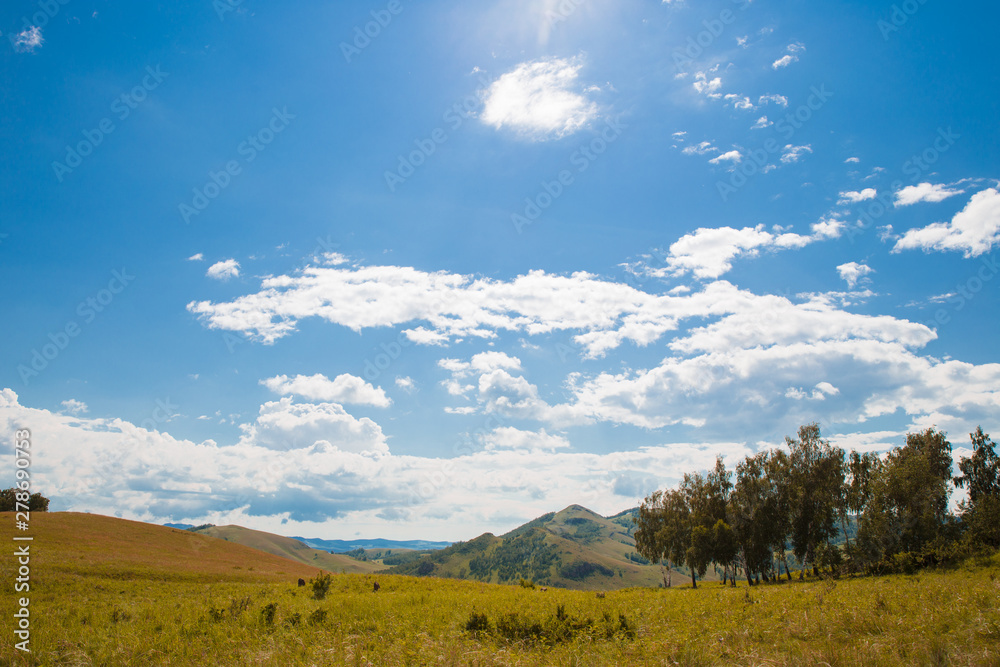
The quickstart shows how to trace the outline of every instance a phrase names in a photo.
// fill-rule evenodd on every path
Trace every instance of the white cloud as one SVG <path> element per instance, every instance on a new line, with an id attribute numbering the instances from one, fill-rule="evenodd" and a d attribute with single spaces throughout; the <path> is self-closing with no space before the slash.
<path id="1" fill-rule="evenodd" d="M 577 89 L 577 81 L 582 64 L 582 58 L 564 59 L 551 59 L 522 63 L 512 71 L 503 75 L 487 89 L 480 120 L 498 129 L 508 127 L 523 137 L 536 140 L 557 139 L 572 134 L 590 123 L 598 114 L 597 105 L 586 99 Z"/>
<path id="2" fill-rule="evenodd" d="M 269 402 L 262 405 L 255 423 L 241 425 L 244 434 L 240 444 L 282 451 L 314 447 L 318 444 L 323 448 L 331 447 L 343 452 L 370 454 L 385 454 L 389 451 L 384 434 L 378 424 L 367 418 L 355 419 L 338 403 L 294 403 L 289 396 L 274 402 Z"/>
<path id="3" fill-rule="evenodd" d="M 841 192 L 839 196 L 841 198 L 838 202 L 839 205 L 858 203 L 867 200 L 874 199 L 877 195 L 876 189 L 872 188 L 868 188 L 861 191 L 853 191 Z"/>
<path id="4" fill-rule="evenodd" d="M 772 103 L 784 107 L 788 107 L 788 99 L 784 96 L 776 94 L 772 94 L 768 95 L 762 95 L 759 99 L 759 104 Z"/>
<path id="5" fill-rule="evenodd" d="M 216 263 L 209 267 L 205 276 L 215 279 L 225 281 L 240 275 L 240 265 L 235 259 L 228 259 Z"/>
<path id="6" fill-rule="evenodd" d="M 32 52 L 44 43 L 40 27 L 34 26 L 30 26 L 23 31 L 15 35 L 13 41 L 13 45 L 16 51 L 21 52 Z"/>
<path id="7" fill-rule="evenodd" d="M 872 268 L 864 264 L 853 262 L 838 265 L 837 270 L 841 278 L 847 282 L 849 288 L 853 289 L 859 281 L 863 279 L 868 275 L 874 272 Z"/>
<path id="8" fill-rule="evenodd" d="M 784 163 L 793 163 L 798 161 L 803 154 L 807 153 L 812 153 L 811 145 L 795 146 L 791 144 L 785 145 L 785 148 L 781 160 Z"/>
<path id="9" fill-rule="evenodd" d="M 695 80 L 692 85 L 699 94 L 704 94 L 710 97 L 720 97 L 718 91 L 721 87 L 722 83 L 720 76 L 708 80 L 708 75 L 704 72 L 697 72 L 695 75 Z"/>
<path id="10" fill-rule="evenodd" d="M 860 163 L 860 158 L 856 157 L 850 157 L 845 160 L 845 163 Z"/>
<path id="11" fill-rule="evenodd" d="M 722 154 L 708 161 L 717 165 L 723 162 L 727 162 L 738 163 L 742 161 L 742 156 L 738 150 L 733 150 Z"/>
<path id="12" fill-rule="evenodd" d="M 962 251 L 966 257 L 975 257 L 990 251 L 993 247 L 1000 244 L 1000 193 L 995 189 L 991 188 L 975 194 L 965 208 L 954 216 L 950 223 L 935 223 L 922 228 L 908 230 L 895 244 L 892 252 L 898 252 L 909 249 L 921 249 L 927 252 L 934 250 L 941 251 Z"/>
<path id="13" fill-rule="evenodd" d="M 298 375 L 292 378 L 282 374 L 259 382 L 277 395 L 297 395 L 310 400 L 380 407 L 390 407 L 391 401 L 382 389 L 374 387 L 361 378 L 348 374 L 342 374 L 331 380 L 321 373 L 310 376 Z"/>
<path id="14" fill-rule="evenodd" d="M 768 117 L 766 116 L 761 116 L 751 128 L 752 129 L 763 129 L 773 125 L 773 122 L 769 121 Z"/>
<path id="15" fill-rule="evenodd" d="M 917 185 L 904 187 L 896 193 L 895 206 L 907 206 L 922 202 L 927 202 L 936 203 L 944 200 L 948 198 L 965 192 L 964 190 L 956 189 L 952 189 L 942 184 L 933 184 L 926 182 Z"/>
<path id="16" fill-rule="evenodd" d="M 791 233 L 772 233 L 764 230 L 763 224 L 753 228 L 736 229 L 731 227 L 713 228 L 700 228 L 694 232 L 686 235 L 670 246 L 666 270 L 661 275 L 682 275 L 689 272 L 701 279 L 716 278 L 729 271 L 735 258 L 756 256 L 760 250 L 802 247 L 811 242 L 810 238 Z"/>
<path id="17" fill-rule="evenodd" d="M 683 139 L 683 137 L 687 135 L 687 131 L 677 131 L 679 132 L 674 132 L 671 136 L 676 139 Z"/>
<path id="18" fill-rule="evenodd" d="M 500 427 L 482 437 L 487 451 L 496 449 L 533 451 L 538 450 L 552 450 L 570 447 L 570 443 L 565 437 L 558 435 L 550 435 L 543 429 L 537 432 L 521 430 L 513 427 Z"/>
<path id="19" fill-rule="evenodd" d="M 73 415 L 79 415 L 88 412 L 88 407 L 86 403 L 73 399 L 70 399 L 60 402 L 66 413 Z"/>
<path id="20" fill-rule="evenodd" d="M 686 147 L 682 151 L 683 154 L 688 155 L 702 155 L 711 152 L 717 152 L 720 150 L 707 141 L 703 141 L 698 144 Z"/>
<path id="21" fill-rule="evenodd" d="M 412 378 L 408 376 L 395 378 L 395 383 L 397 387 L 408 393 L 411 393 L 416 390 L 416 383 Z"/>
<path id="22" fill-rule="evenodd" d="M 772 63 L 772 68 L 776 70 L 782 68 L 786 67 L 792 63 L 798 61 L 798 57 L 790 54 L 787 54 Z"/>
<path id="23" fill-rule="evenodd" d="M 187 258 L 188 261 L 203 261 L 204 258 L 202 253 L 197 253 Z"/>

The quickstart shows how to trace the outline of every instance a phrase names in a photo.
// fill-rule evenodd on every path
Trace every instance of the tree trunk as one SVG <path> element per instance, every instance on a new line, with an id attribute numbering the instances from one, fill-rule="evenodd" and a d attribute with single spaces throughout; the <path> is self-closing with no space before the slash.
<path id="1" fill-rule="evenodd" d="M 842 517 L 842 525 L 845 539 L 847 547 L 850 548 L 850 542 L 847 529 L 847 517 L 845 513 Z"/>
<path id="2" fill-rule="evenodd" d="M 695 589 L 697 588 L 696 577 L 694 568 L 691 568 L 692 588 Z"/>
<path id="3" fill-rule="evenodd" d="M 664 587 L 669 587 L 669 582 L 667 578 L 666 569 L 665 571 L 664 566 L 662 561 L 661 559 L 660 565 L 661 571 L 661 575 L 663 579 L 664 585 Z"/>

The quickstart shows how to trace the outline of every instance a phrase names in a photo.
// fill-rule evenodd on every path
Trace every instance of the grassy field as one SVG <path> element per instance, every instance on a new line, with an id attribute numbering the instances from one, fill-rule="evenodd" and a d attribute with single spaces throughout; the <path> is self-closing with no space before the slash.
<path id="1" fill-rule="evenodd" d="M 1000 665 L 1000 558 L 948 571 L 908 576 L 796 582 L 733 590 L 712 582 L 691 588 L 619 590 L 600 597 L 593 592 L 534 589 L 441 579 L 359 574 L 334 575 L 326 599 L 314 600 L 311 588 L 294 585 L 304 566 L 218 540 L 200 547 L 181 531 L 86 515 L 33 515 L 31 655 L 14 651 L 11 629 L 13 558 L 2 559 L 4 632 L 0 635 L 0 665 L 724 665 Z"/>

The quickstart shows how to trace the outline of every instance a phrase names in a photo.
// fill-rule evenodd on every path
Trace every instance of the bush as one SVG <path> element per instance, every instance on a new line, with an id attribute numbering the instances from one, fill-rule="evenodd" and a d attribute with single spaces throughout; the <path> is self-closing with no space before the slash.
<path id="1" fill-rule="evenodd" d="M 271 602 L 261 609 L 260 615 L 263 623 L 268 626 L 273 626 L 277 608 L 277 603 Z"/>
<path id="2" fill-rule="evenodd" d="M 564 605 L 558 605 L 554 616 L 540 620 L 527 617 L 515 612 L 500 615 L 495 624 L 486 615 L 473 612 L 464 625 L 465 631 L 476 637 L 492 636 L 509 643 L 524 643 L 531 644 L 540 642 L 551 645 L 573 641 L 579 636 L 586 636 L 593 640 L 632 640 L 636 638 L 635 626 L 621 613 L 616 620 L 605 612 L 600 622 L 595 622 L 590 618 L 582 620 L 567 613 Z"/>
<path id="3" fill-rule="evenodd" d="M 313 592 L 314 599 L 319 600 L 325 599 L 332 582 L 332 576 L 328 573 L 322 572 L 315 578 L 310 580 Z"/>
<path id="4" fill-rule="evenodd" d="M 528 589 L 535 589 L 535 585 L 530 579 L 520 578 L 520 587 Z"/>
<path id="5" fill-rule="evenodd" d="M 308 620 L 309 625 L 315 625 L 322 624 L 325 620 L 327 615 L 327 611 L 323 609 L 316 609 L 309 615 Z"/>

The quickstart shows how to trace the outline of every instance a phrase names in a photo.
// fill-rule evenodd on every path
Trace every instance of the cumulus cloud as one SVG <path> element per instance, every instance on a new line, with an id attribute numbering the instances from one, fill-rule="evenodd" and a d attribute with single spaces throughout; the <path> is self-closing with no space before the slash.
<path id="1" fill-rule="evenodd" d="M 703 141 L 698 144 L 686 147 L 682 151 L 683 154 L 688 155 L 702 155 L 711 152 L 717 152 L 720 150 L 715 147 L 708 141 Z"/>
<path id="2" fill-rule="evenodd" d="M 868 188 L 861 191 L 849 191 L 840 193 L 840 199 L 837 203 L 841 205 L 857 203 L 873 199 L 877 196 L 877 191 L 873 188 Z"/>
<path id="3" fill-rule="evenodd" d="M 498 129 L 506 127 L 523 137 L 535 140 L 558 139 L 574 133 L 587 125 L 598 116 L 598 106 L 585 97 L 578 80 L 583 61 L 580 57 L 568 59 L 554 58 L 522 63 L 513 70 L 503 75 L 487 89 L 480 119 L 485 123 Z"/>
<path id="4" fill-rule="evenodd" d="M 875 271 L 872 268 L 864 264 L 854 262 L 850 262 L 836 267 L 841 278 L 847 282 L 849 288 L 853 289 L 861 279 Z"/>
<path id="5" fill-rule="evenodd" d="M 722 85 L 722 81 L 720 77 L 714 77 L 709 80 L 707 72 L 697 72 L 695 75 L 695 80 L 692 85 L 699 94 L 703 94 L 710 97 L 716 98 L 722 95 L 718 92 Z"/>
<path id="6" fill-rule="evenodd" d="M 952 189 L 948 186 L 941 184 L 933 184 L 925 182 L 917 185 L 904 187 L 896 193 L 895 206 L 907 206 L 922 202 L 927 202 L 936 203 L 956 195 L 966 192 L 960 189 Z"/>
<path id="7" fill-rule="evenodd" d="M 990 188 L 974 195 L 964 209 L 955 215 L 951 222 L 943 223 L 935 223 L 922 228 L 908 230 L 895 244 L 892 252 L 899 252 L 910 249 L 921 249 L 925 251 L 962 251 L 966 257 L 975 257 L 990 251 L 993 247 L 1000 244 L 1000 194 L 995 188 Z"/>
<path id="8" fill-rule="evenodd" d="M 342 374 L 331 380 L 321 373 L 310 376 L 297 375 L 293 378 L 282 375 L 259 381 L 274 393 L 281 395 L 297 395 L 310 400 L 382 407 L 390 407 L 391 401 L 382 389 L 374 387 L 361 378 L 348 374 Z"/>
<path id="9" fill-rule="evenodd" d="M 65 412 L 71 415 L 80 415 L 88 412 L 88 407 L 86 403 L 73 399 L 69 399 L 61 402 Z"/>
<path id="10" fill-rule="evenodd" d="M 203 261 L 204 259 L 203 254 L 201 253 L 197 253 L 187 258 L 188 261 Z"/>
<path id="11" fill-rule="evenodd" d="M 400 539 L 463 539 L 488 530 L 499 534 L 554 508 L 581 503 L 607 516 L 632 506 L 639 497 L 615 497 L 614 488 L 624 489 L 622 477 L 641 473 L 660 484 L 676 482 L 683 472 L 709 468 L 719 452 L 732 465 L 752 450 L 739 442 L 678 443 L 603 454 L 573 452 L 561 435 L 497 426 L 454 458 L 447 459 L 350 452 L 325 440 L 298 439 L 280 452 L 246 438 L 235 444 L 189 441 L 120 420 L 73 417 L 20 406 L 15 391 L 0 388 L 0 440 L 13 441 L 15 424 L 31 424 L 34 437 L 49 444 L 35 453 L 36 481 L 52 500 L 53 511 L 88 511 L 143 521 L 232 524 L 283 534 L 316 534 L 338 528 L 367 535 L 392 535 Z M 0 475 L 13 476 L 12 456 L 0 459 Z M 409 519 L 405 524 L 393 523 L 401 517 Z M 261 415 L 275 412 L 265 406 Z"/>
<path id="12" fill-rule="evenodd" d="M 338 403 L 296 403 L 288 396 L 277 401 L 265 403 L 260 408 L 256 421 L 242 426 L 244 433 L 240 443 L 273 450 L 284 451 L 319 446 L 323 448 L 334 448 L 343 452 L 371 454 L 385 454 L 389 451 L 385 437 L 379 425 L 367 418 L 356 419 Z"/>
<path id="13" fill-rule="evenodd" d="M 789 144 L 785 146 L 781 159 L 782 163 L 793 163 L 798 161 L 805 153 L 812 153 L 811 145 L 796 146 Z"/>
<path id="14" fill-rule="evenodd" d="M 722 154 L 708 161 L 717 165 L 723 162 L 730 162 L 736 164 L 742 161 L 742 156 L 738 150 L 733 150 Z"/>
<path id="15" fill-rule="evenodd" d="M 770 121 L 766 115 L 765 116 L 761 116 L 751 128 L 752 129 L 764 129 L 774 124 Z"/>
<path id="16" fill-rule="evenodd" d="M 790 54 L 786 54 L 777 60 L 772 63 L 772 68 L 777 70 L 778 69 L 786 67 L 792 63 L 798 61 L 798 57 Z"/>
<path id="17" fill-rule="evenodd" d="M 240 275 L 240 264 L 234 259 L 228 259 L 216 263 L 209 267 L 206 272 L 206 276 L 215 279 L 225 281 Z"/>

